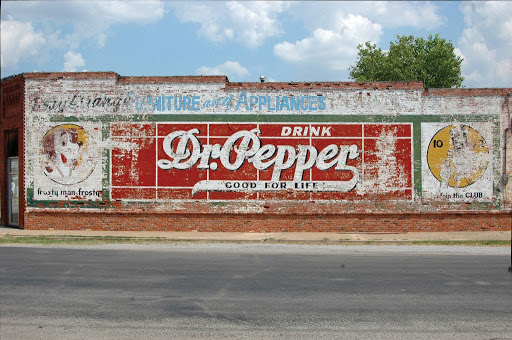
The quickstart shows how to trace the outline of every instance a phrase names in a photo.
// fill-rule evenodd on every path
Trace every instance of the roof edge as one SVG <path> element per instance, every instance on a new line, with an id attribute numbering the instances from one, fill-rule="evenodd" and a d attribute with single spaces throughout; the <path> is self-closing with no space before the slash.
<path id="1" fill-rule="evenodd" d="M 422 95 L 429 96 L 441 96 L 439 97 L 448 96 L 509 96 L 512 92 L 512 88 L 430 88 L 425 90 Z"/>
<path id="2" fill-rule="evenodd" d="M 37 72 L 21 73 L 16 75 L 12 75 L 1 79 L 1 83 L 14 81 L 21 79 L 47 80 L 70 79 L 76 80 L 95 79 L 111 79 L 120 84 L 154 84 L 177 83 L 187 84 L 188 83 L 210 83 L 225 84 L 224 90 L 261 90 L 265 91 L 280 90 L 390 90 L 422 90 L 422 95 L 427 96 L 510 96 L 512 88 L 433 88 L 425 89 L 422 81 L 400 82 L 392 82 L 388 81 L 376 82 L 326 82 L 322 81 L 310 82 L 229 82 L 228 77 L 224 75 L 196 76 L 122 76 L 115 72 L 111 71 L 103 71 L 99 72 Z"/>
<path id="3" fill-rule="evenodd" d="M 378 90 L 382 89 L 397 90 L 401 89 L 412 90 L 424 90 L 423 82 L 262 82 L 259 83 L 256 82 L 252 83 L 226 83 L 226 90 L 249 89 L 270 90 L 293 89 L 312 90 L 319 89 L 337 89 L 335 90 L 344 89 L 357 89 Z"/>
<path id="4" fill-rule="evenodd" d="M 29 73 L 22 73 L 22 76 L 26 79 L 41 79 L 46 80 L 69 79 L 115 79 L 120 76 L 114 72 L 33 72 Z"/>
<path id="5" fill-rule="evenodd" d="M 218 75 L 210 76 L 205 76 L 199 75 L 201 76 L 141 76 L 137 77 L 133 76 L 118 76 L 118 82 L 122 84 L 143 84 L 152 83 L 150 84 L 159 83 L 228 83 L 228 79 L 227 76 Z"/>
<path id="6" fill-rule="evenodd" d="M 148 76 L 121 76 L 115 72 L 107 71 L 105 72 L 41 72 L 23 73 L 3 78 L 2 81 L 20 77 L 24 79 L 47 80 L 70 79 L 82 80 L 85 79 L 115 79 L 117 83 L 126 84 L 169 83 L 227 83 L 228 79 L 227 76 Z"/>

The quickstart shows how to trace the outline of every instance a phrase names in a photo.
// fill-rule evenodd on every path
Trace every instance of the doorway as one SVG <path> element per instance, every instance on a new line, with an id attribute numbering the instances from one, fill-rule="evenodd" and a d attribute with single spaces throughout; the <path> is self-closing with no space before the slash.
<path id="1" fill-rule="evenodd" d="M 19 157 L 9 157 L 8 160 L 8 224 L 10 226 L 19 226 Z"/>

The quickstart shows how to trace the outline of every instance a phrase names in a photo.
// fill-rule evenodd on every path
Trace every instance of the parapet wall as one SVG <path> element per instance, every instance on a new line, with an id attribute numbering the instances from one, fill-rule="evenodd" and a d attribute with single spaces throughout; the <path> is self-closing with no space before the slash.
<path id="1" fill-rule="evenodd" d="M 54 228 L 126 230 L 271 231 L 366 231 L 377 232 L 463 230 L 510 230 L 510 160 L 506 158 L 510 120 L 510 89 L 443 89 L 425 90 L 421 83 L 230 83 L 224 77 L 121 77 L 114 73 L 54 73 L 50 74 L 25 74 L 24 189 L 26 208 L 24 228 Z"/>

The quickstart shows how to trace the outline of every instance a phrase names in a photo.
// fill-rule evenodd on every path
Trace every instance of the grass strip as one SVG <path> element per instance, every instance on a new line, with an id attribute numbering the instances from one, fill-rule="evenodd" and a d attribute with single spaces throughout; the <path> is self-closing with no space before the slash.
<path id="1" fill-rule="evenodd" d="M 416 245 L 443 246 L 476 246 L 499 247 L 511 247 L 511 240 L 461 240 L 457 241 L 439 240 L 405 241 L 389 240 L 377 240 L 351 241 L 346 239 L 338 240 L 323 239 L 310 241 L 304 240 L 294 240 L 276 239 L 272 238 L 261 240 L 213 240 L 171 239 L 163 237 L 133 237 L 111 236 L 85 236 L 63 235 L 41 235 L 37 236 L 17 235 L 6 235 L 0 236 L 0 245 L 30 244 L 45 245 L 89 245 L 112 244 L 165 244 L 188 243 L 235 243 L 233 244 L 248 243 L 279 244 L 304 244 L 327 245 Z"/>
<path id="2" fill-rule="evenodd" d="M 143 244 L 157 242 L 166 239 L 160 238 L 146 238 L 130 237 L 108 236 L 85 236 L 63 235 L 54 236 L 48 235 L 31 236 L 21 235 L 5 235 L 0 238 L 0 245 L 13 244 L 28 244 L 51 245 L 59 244 L 68 245 L 85 245 L 108 244 L 128 243 L 129 244 Z"/>

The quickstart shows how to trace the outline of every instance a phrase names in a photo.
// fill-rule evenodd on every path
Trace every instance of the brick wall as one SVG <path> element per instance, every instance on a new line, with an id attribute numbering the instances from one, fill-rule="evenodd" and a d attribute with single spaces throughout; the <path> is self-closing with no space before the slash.
<path id="1" fill-rule="evenodd" d="M 13 136 L 17 135 L 19 158 L 20 165 L 24 163 L 24 119 L 23 115 L 24 103 L 24 79 L 21 75 L 3 79 L 1 84 L 0 130 L 0 204 L 1 207 L 0 220 L 0 225 L 8 225 L 8 195 L 7 197 L 8 180 L 7 175 L 8 143 L 13 141 Z M 19 219 L 22 226 L 24 225 L 25 197 L 24 190 L 20 190 L 19 209 L 20 214 Z M 24 178 L 23 173 L 20 169 L 19 180 L 19 186 L 24 189 Z"/>
<path id="2" fill-rule="evenodd" d="M 83 73 L 30 73 L 2 81 L 2 87 L 15 80 L 24 84 L 23 106 L 26 124 L 20 137 L 24 155 L 26 207 L 23 227 L 33 229 L 159 230 L 236 231 L 308 231 L 375 232 L 473 230 L 510 230 L 510 193 L 512 185 L 503 180 L 511 172 L 505 132 L 510 126 L 509 89 L 424 89 L 421 83 L 393 82 L 230 83 L 225 76 L 199 77 L 123 77 L 111 72 L 87 72 Z M 190 153 L 196 144 L 197 161 L 188 163 L 177 156 L 178 140 L 187 140 Z M 249 149 L 239 167 L 231 166 L 245 140 Z M 165 140 L 176 131 L 198 131 L 178 134 L 174 143 Z M 265 158 L 264 147 L 272 151 L 275 146 L 275 158 Z M 234 149 L 228 145 L 231 137 L 237 138 Z M 246 185 L 247 190 L 235 190 L 237 185 Z M 261 158 L 259 163 L 253 161 L 257 154 Z M 270 190 L 273 182 L 279 188 Z"/>

